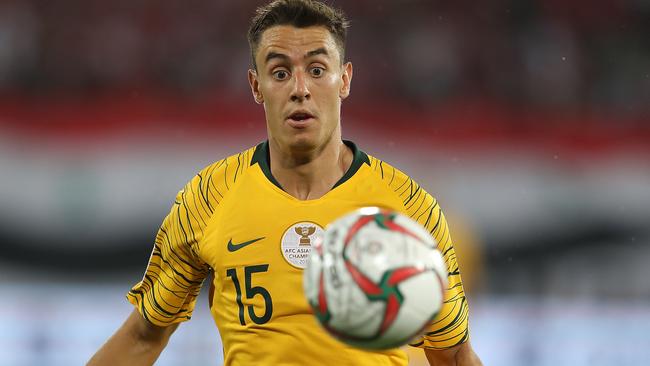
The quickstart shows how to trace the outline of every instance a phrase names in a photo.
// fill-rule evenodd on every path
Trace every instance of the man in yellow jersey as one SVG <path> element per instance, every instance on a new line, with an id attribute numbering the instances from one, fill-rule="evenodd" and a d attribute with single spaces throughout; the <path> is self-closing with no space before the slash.
<path id="1" fill-rule="evenodd" d="M 449 284 L 443 309 L 423 336 L 411 345 L 423 349 L 431 365 L 481 365 L 469 343 L 468 308 L 447 224 L 436 200 L 405 174 L 386 163 L 364 153 L 351 142 L 342 140 L 340 118 L 341 102 L 349 95 L 353 71 L 351 63 L 343 61 L 347 23 L 342 13 L 319 2 L 306 0 L 278 0 L 258 9 L 248 33 L 253 61 L 248 77 L 255 101 L 265 107 L 268 141 L 210 165 L 197 174 L 178 194 L 170 213 L 162 224 L 143 280 L 132 288 L 126 297 L 136 308 L 123 325 L 91 359 L 89 365 L 150 365 L 156 360 L 179 323 L 189 319 L 202 283 L 209 277 L 210 309 L 222 338 L 225 365 L 407 365 L 408 359 L 400 349 L 372 352 L 344 345 L 327 334 L 318 324 L 302 292 L 302 273 L 306 263 L 304 254 L 328 223 L 351 210 L 370 205 L 398 210 L 415 219 L 428 229 L 437 241 L 449 270 Z"/>

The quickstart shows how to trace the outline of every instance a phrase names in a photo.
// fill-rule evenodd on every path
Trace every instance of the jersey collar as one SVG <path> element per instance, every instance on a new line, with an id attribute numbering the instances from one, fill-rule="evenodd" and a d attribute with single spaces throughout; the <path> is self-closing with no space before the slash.
<path id="1" fill-rule="evenodd" d="M 279 183 L 271 173 L 270 166 L 270 156 L 268 144 L 268 140 L 267 140 L 257 145 L 253 154 L 250 165 L 259 164 L 260 168 L 269 181 L 279 188 L 283 190 L 283 189 Z M 353 153 L 353 160 L 351 165 L 345 174 L 341 178 L 332 188 L 333 189 L 350 179 L 360 168 L 364 163 L 370 166 L 370 160 L 367 154 L 359 149 L 353 142 L 347 140 L 343 140 L 343 143 L 351 149 Z"/>

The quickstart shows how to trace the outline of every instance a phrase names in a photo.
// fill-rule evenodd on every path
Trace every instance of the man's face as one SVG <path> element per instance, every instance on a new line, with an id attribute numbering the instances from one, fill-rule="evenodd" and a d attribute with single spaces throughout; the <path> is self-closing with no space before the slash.
<path id="1" fill-rule="evenodd" d="M 318 26 L 299 28 L 284 25 L 269 28 L 262 34 L 255 57 L 258 70 L 249 70 L 249 80 L 255 100 L 259 103 L 263 103 L 265 109 L 269 139 L 283 150 L 311 150 L 320 148 L 330 141 L 336 132 L 340 133 L 340 113 L 341 101 L 348 96 L 352 74 L 352 64 L 341 65 L 339 50 L 332 35 L 326 28 Z"/>

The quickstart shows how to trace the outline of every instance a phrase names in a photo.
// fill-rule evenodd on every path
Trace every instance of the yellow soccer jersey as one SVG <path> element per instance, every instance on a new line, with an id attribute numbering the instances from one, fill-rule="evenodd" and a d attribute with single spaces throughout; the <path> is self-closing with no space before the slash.
<path id="1" fill-rule="evenodd" d="M 226 365 L 407 365 L 406 353 L 398 349 L 376 352 L 365 351 L 344 345 L 327 334 L 317 322 L 303 294 L 302 276 L 311 244 L 329 222 L 348 212 L 364 206 L 379 206 L 403 212 L 425 226 L 437 241 L 449 270 L 449 286 L 445 296 L 445 305 L 422 339 L 411 345 L 419 347 L 444 349 L 468 340 L 467 317 L 468 309 L 447 224 L 437 201 L 406 175 L 393 167 L 360 151 L 353 143 L 345 141 L 355 154 L 350 168 L 332 190 L 319 199 L 299 200 L 284 192 L 271 174 L 269 167 L 268 142 L 212 164 L 195 176 L 177 196 L 171 211 L 161 225 L 144 279 L 132 288 L 127 297 L 147 320 L 156 325 L 163 326 L 189 319 L 202 283 L 212 272 L 209 297 L 211 313 L 221 335 Z"/>

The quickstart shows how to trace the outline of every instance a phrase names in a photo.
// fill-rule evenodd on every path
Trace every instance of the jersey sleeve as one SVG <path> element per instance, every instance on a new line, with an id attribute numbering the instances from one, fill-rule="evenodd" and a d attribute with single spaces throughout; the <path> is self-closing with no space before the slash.
<path id="1" fill-rule="evenodd" d="M 412 340 L 410 346 L 432 349 L 446 349 L 465 342 L 469 339 L 468 322 L 468 306 L 465 295 L 455 252 L 447 222 L 437 200 L 428 193 L 418 184 L 404 173 L 378 159 L 373 158 L 371 167 L 398 197 L 402 204 L 406 214 L 426 228 L 435 240 L 446 264 L 448 272 L 448 287 L 445 292 L 443 305 L 438 315 L 434 318 L 420 338 Z"/>
<path id="2" fill-rule="evenodd" d="M 412 198 L 416 201 L 411 205 L 406 205 L 409 215 L 427 229 L 437 242 L 438 249 L 443 256 L 448 272 L 448 287 L 445 292 L 443 305 L 438 315 L 431 323 L 421 338 L 413 341 L 410 345 L 416 347 L 434 349 L 446 349 L 467 341 L 469 337 L 468 324 L 468 306 L 464 291 L 459 268 L 447 221 L 436 199 L 422 190 L 419 198 Z M 422 189 L 418 186 L 418 190 Z"/>
<path id="3" fill-rule="evenodd" d="M 190 319 L 194 306 L 202 284 L 209 272 L 209 266 L 201 260 L 198 254 L 198 246 L 203 234 L 203 229 L 209 217 L 209 201 L 205 200 L 201 190 L 202 184 L 201 174 L 199 174 L 178 193 L 170 212 L 164 220 L 156 236 L 153 250 L 143 279 L 128 292 L 127 298 L 150 323 L 160 326 L 165 326 Z"/>

